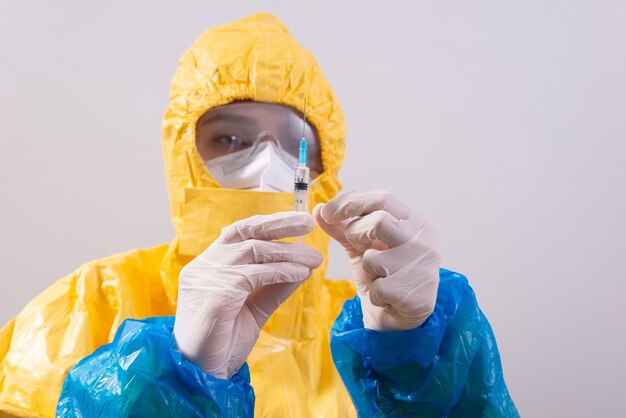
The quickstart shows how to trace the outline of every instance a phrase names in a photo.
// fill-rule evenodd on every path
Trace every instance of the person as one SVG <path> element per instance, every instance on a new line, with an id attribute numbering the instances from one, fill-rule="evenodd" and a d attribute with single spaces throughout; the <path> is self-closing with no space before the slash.
<path id="1" fill-rule="evenodd" d="M 171 244 L 130 251 L 87 263 L 40 294 L 0 331 L 0 409 L 2 416 L 170 416 L 345 417 L 353 416 L 508 417 L 519 416 L 505 384 L 495 338 L 464 275 L 441 269 L 432 223 L 390 194 L 380 190 L 354 191 L 339 196 L 338 174 L 344 155 L 344 116 L 334 93 L 311 54 L 298 44 L 279 20 L 269 14 L 257 14 L 204 32 L 181 58 L 170 88 L 170 103 L 164 115 L 162 141 L 175 236 Z M 290 211 L 294 146 L 303 135 L 308 142 L 312 181 L 309 190 L 311 214 Z M 329 238 L 342 244 L 350 261 L 353 281 L 325 279 Z"/>

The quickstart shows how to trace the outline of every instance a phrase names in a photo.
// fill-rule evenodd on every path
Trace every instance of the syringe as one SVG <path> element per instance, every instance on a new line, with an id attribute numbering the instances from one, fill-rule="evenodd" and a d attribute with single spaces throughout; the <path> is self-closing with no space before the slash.
<path id="1" fill-rule="evenodd" d="M 300 142 L 298 164 L 295 168 L 294 173 L 293 209 L 294 211 L 303 212 L 308 212 L 308 188 L 310 180 L 310 174 L 309 169 L 307 166 L 307 143 L 305 138 L 303 137 Z"/>

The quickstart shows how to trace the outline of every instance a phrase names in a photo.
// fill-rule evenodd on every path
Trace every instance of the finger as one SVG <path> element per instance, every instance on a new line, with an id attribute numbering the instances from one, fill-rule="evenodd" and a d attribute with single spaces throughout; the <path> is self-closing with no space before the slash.
<path id="1" fill-rule="evenodd" d="M 226 265 L 240 265 L 269 263 L 288 262 L 301 264 L 313 269 L 319 267 L 323 260 L 322 254 L 316 250 L 304 244 L 279 242 L 250 239 L 239 243 L 229 244 L 218 244 L 218 247 L 212 247 L 220 251 L 203 253 L 200 257 L 202 257 L 213 264 Z"/>
<path id="2" fill-rule="evenodd" d="M 330 224 L 325 221 L 321 216 L 321 212 L 325 204 L 321 203 L 316 205 L 313 211 L 313 215 L 315 220 L 322 229 L 331 237 L 340 243 L 343 247 L 351 247 L 351 245 L 345 238 L 345 229 L 346 223 L 340 223 Z"/>
<path id="3" fill-rule="evenodd" d="M 366 215 L 378 210 L 385 210 L 398 219 L 407 219 L 411 212 L 407 206 L 388 192 L 381 190 L 374 190 L 372 191 L 353 191 L 337 197 L 324 206 L 321 213 L 322 217 L 327 223 L 331 224 L 352 218 L 353 217 Z"/>
<path id="4" fill-rule="evenodd" d="M 262 328 L 274 311 L 301 285 L 305 281 L 290 283 L 281 283 L 264 286 L 255 289 L 245 302 L 259 327 Z"/>
<path id="5" fill-rule="evenodd" d="M 361 217 L 356 218 L 348 224 L 345 230 L 345 236 L 348 242 L 358 248 L 368 248 L 376 239 L 383 242 L 392 248 L 401 245 L 411 239 L 415 234 L 415 230 L 413 225 L 409 225 L 406 221 L 399 220 L 389 213 L 383 210 L 378 210 Z"/>
<path id="6" fill-rule="evenodd" d="M 360 254 L 360 252 L 352 246 L 345 236 L 346 221 L 332 224 L 327 223 L 320 214 L 325 204 L 321 203 L 314 208 L 313 213 L 315 220 L 322 229 L 332 238 L 339 242 L 346 251 L 349 257 L 353 257 Z"/>
<path id="7" fill-rule="evenodd" d="M 400 246 L 382 251 L 378 251 L 375 249 L 370 249 L 364 252 L 362 264 L 364 270 L 372 280 L 383 277 L 387 277 L 399 271 L 407 265 L 415 260 L 419 259 L 429 252 L 435 249 L 434 243 L 429 233 L 422 235 L 422 233 L 432 228 L 424 228 L 411 239 Z"/>
<path id="8" fill-rule="evenodd" d="M 386 277 L 377 279 L 370 286 L 368 297 L 373 305 L 381 307 L 391 306 L 400 313 L 409 315 L 413 310 L 419 310 L 427 303 L 432 303 L 436 296 L 439 279 L 440 256 L 434 249 L 430 251 L 408 264 L 398 271 Z"/>
<path id="9" fill-rule="evenodd" d="M 300 282 L 306 279 L 310 276 L 311 272 L 310 268 L 301 264 L 285 262 L 278 263 L 256 264 L 241 266 L 229 266 L 225 268 L 229 270 L 228 275 L 234 276 L 234 284 L 239 290 L 249 294 L 256 288 L 273 284 L 282 283 L 289 283 Z"/>
<path id="10" fill-rule="evenodd" d="M 288 211 L 289 212 L 280 212 L 268 215 L 258 215 L 248 218 L 240 220 L 222 229 L 222 232 L 215 242 L 219 244 L 227 244 L 241 242 L 250 239 L 271 240 L 304 235 L 310 232 L 314 226 L 314 219 L 309 213 Z"/>

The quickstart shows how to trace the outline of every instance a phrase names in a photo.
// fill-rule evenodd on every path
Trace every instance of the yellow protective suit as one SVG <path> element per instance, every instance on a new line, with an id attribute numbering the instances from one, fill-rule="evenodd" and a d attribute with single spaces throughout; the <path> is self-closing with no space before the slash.
<path id="1" fill-rule="evenodd" d="M 122 253 L 88 263 L 53 285 L 34 299 L 0 331 L 0 416 L 53 416 L 66 372 L 77 362 L 111 340 L 123 319 L 175 314 L 178 275 L 181 268 L 215 239 L 224 225 L 252 215 L 291 209 L 290 193 L 266 193 L 221 189 L 210 175 L 195 146 L 195 122 L 208 109 L 239 100 L 252 100 L 286 105 L 304 111 L 305 97 L 307 102 L 306 117 L 317 130 L 320 141 L 324 171 L 310 187 L 310 204 L 328 201 L 341 189 L 337 177 L 344 153 L 344 124 L 343 113 L 333 92 L 313 57 L 294 40 L 280 21 L 271 15 L 258 14 L 205 32 L 182 57 L 170 88 L 170 103 L 164 115 L 162 141 L 171 206 L 171 213 L 176 235 L 171 244 Z M 355 411 L 332 362 L 329 345 L 329 331 L 345 300 L 356 293 L 350 282 L 325 280 L 326 261 L 304 285 L 276 311 L 264 328 L 248 360 L 256 398 L 255 417 L 346 417 L 355 415 Z M 328 237 L 317 227 L 304 241 L 327 255 Z"/>

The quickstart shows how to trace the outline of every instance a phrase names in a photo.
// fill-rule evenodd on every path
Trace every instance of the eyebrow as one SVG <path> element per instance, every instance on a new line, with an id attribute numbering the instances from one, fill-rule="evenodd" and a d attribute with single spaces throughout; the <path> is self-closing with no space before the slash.
<path id="1" fill-rule="evenodd" d="M 244 115 L 240 115 L 228 113 L 216 113 L 205 118 L 200 124 L 204 125 L 215 122 L 223 122 L 246 123 L 250 123 L 254 120 Z"/>

